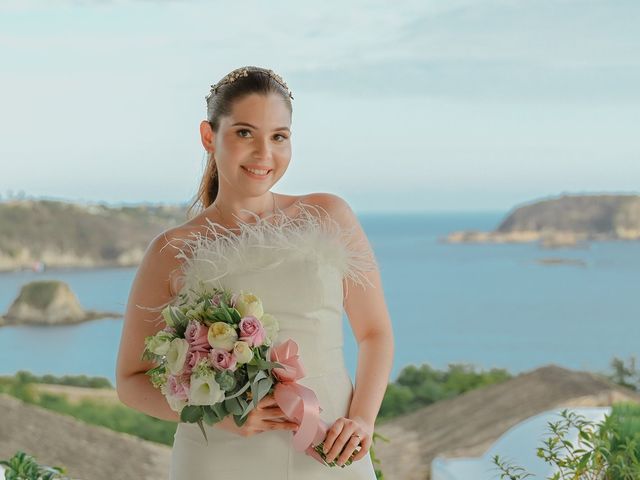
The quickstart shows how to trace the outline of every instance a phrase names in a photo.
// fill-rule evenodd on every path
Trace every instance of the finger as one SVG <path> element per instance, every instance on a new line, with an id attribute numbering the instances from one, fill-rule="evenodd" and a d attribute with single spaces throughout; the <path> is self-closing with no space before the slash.
<path id="1" fill-rule="evenodd" d="M 354 453 L 356 448 L 360 442 L 360 438 L 352 436 L 346 443 L 344 448 L 338 457 L 337 462 L 340 466 L 344 465 L 349 458 Z"/>
<path id="2" fill-rule="evenodd" d="M 267 429 L 272 430 L 297 430 L 299 426 L 296 422 L 282 421 L 266 421 L 264 423 Z"/>
<path id="3" fill-rule="evenodd" d="M 369 442 L 364 439 L 363 438 L 363 442 L 361 442 L 361 447 L 359 451 L 354 455 L 353 460 L 354 462 L 359 460 L 363 458 L 368 453 L 369 449 Z"/>
<path id="4" fill-rule="evenodd" d="M 262 410 L 260 414 L 261 418 L 266 419 L 280 418 L 284 418 L 285 417 L 284 413 L 280 407 L 268 407 L 270 408 L 262 409 Z"/>
<path id="5" fill-rule="evenodd" d="M 324 440 L 323 441 L 324 445 L 323 450 L 326 455 L 333 445 L 335 440 L 343 428 L 343 424 L 342 419 L 337 419 L 327 432 Z"/>
<path id="6" fill-rule="evenodd" d="M 361 459 L 366 455 L 369 450 L 372 443 L 372 439 L 370 435 L 366 434 L 362 439 L 360 443 L 360 450 L 356 453 L 355 454 L 352 461 L 356 461 Z"/>
<path id="7" fill-rule="evenodd" d="M 345 427 L 338 436 L 332 446 L 327 455 L 327 461 L 330 462 L 334 460 L 341 452 L 349 440 L 349 439 L 353 432 L 353 428 Z"/>

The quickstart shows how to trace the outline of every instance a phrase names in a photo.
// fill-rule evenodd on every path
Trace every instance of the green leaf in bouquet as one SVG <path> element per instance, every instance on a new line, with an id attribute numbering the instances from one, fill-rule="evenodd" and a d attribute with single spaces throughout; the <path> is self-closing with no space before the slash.
<path id="1" fill-rule="evenodd" d="M 273 379 L 270 377 L 266 377 L 264 372 L 260 371 L 256 376 L 256 380 L 252 383 L 251 387 L 252 393 L 252 402 L 256 407 L 262 398 L 267 395 L 273 383 Z"/>
<path id="2" fill-rule="evenodd" d="M 248 410 L 245 414 L 244 412 L 243 415 L 239 417 L 234 415 L 233 418 L 235 423 L 238 427 L 242 427 L 246 421 L 248 417 L 246 415 L 248 414 Z"/>
<path id="3" fill-rule="evenodd" d="M 260 370 L 264 370 L 268 369 L 268 362 L 265 360 L 256 355 L 254 355 L 255 362 L 255 366 Z"/>
<path id="4" fill-rule="evenodd" d="M 253 363 L 254 359 L 253 359 L 248 363 L 246 364 L 247 372 L 249 381 L 253 382 L 256 376 L 261 370 Z"/>
<path id="5" fill-rule="evenodd" d="M 195 423 L 203 417 L 203 410 L 201 406 L 187 405 L 181 410 L 180 416 L 180 421 L 187 423 Z"/>
<path id="6" fill-rule="evenodd" d="M 205 438 L 205 440 L 207 443 L 208 445 L 208 440 L 206 432 L 204 428 L 203 421 L 204 420 L 200 419 L 197 422 L 198 426 L 199 426 L 202 433 Z"/>
<path id="7" fill-rule="evenodd" d="M 224 313 L 223 309 L 219 308 L 218 308 L 213 311 L 211 317 L 213 321 L 222 322 L 228 323 L 227 318 L 227 317 Z"/>
<path id="8" fill-rule="evenodd" d="M 222 419 L 227 416 L 229 412 L 225 409 L 224 402 L 218 402 L 211 406 L 212 409 L 219 418 Z"/>
<path id="9" fill-rule="evenodd" d="M 234 415 L 241 415 L 243 412 L 243 408 L 238 396 L 230 399 L 224 400 L 224 404 L 227 411 Z"/>
<path id="10" fill-rule="evenodd" d="M 215 425 L 213 424 L 217 423 L 223 419 L 215 412 L 215 411 L 212 407 L 207 405 L 203 407 L 203 417 L 206 422 L 210 425 Z"/>
<path id="11" fill-rule="evenodd" d="M 229 312 L 231 317 L 234 324 L 238 324 L 240 322 L 241 318 L 240 312 L 235 308 L 229 308 Z"/>
<path id="12" fill-rule="evenodd" d="M 171 306 L 169 312 L 171 319 L 175 327 L 186 326 L 188 322 L 187 316 L 177 307 Z"/>

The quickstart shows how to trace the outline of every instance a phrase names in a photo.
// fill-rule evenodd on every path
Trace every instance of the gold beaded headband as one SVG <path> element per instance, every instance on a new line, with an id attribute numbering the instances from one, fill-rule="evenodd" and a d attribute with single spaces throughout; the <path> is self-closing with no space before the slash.
<path id="1" fill-rule="evenodd" d="M 204 98 L 208 101 L 211 96 L 216 94 L 219 88 L 223 85 L 232 83 L 239 78 L 248 76 L 249 69 L 251 68 L 243 67 L 232 71 L 216 84 L 212 85 L 209 94 Z M 268 76 L 274 79 L 278 83 L 287 91 L 290 98 L 294 99 L 291 91 L 283 79 L 272 70 L 268 69 L 262 70 L 257 70 L 251 69 L 251 71 L 257 71 L 268 74 Z"/>

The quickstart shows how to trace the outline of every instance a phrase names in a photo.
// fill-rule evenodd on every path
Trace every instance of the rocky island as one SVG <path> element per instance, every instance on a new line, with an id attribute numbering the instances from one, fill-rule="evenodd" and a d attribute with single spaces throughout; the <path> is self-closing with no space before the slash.
<path id="1" fill-rule="evenodd" d="M 0 317 L 0 326 L 5 325 L 53 325 L 74 324 L 100 318 L 120 318 L 121 314 L 114 312 L 105 312 L 83 309 L 76 296 L 65 282 L 54 280 L 34 281 L 24 285 L 4 317 Z"/>
<path id="2" fill-rule="evenodd" d="M 543 248 L 574 247 L 591 241 L 640 240 L 640 195 L 562 195 L 562 196 L 534 202 L 520 206 L 511 211 L 495 230 L 487 232 L 481 231 L 457 231 L 449 234 L 443 241 L 447 243 L 511 243 L 538 242 Z"/>

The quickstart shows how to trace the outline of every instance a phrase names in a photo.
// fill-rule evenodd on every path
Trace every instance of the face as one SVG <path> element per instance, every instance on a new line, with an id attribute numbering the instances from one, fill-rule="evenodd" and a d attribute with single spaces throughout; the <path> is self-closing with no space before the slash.
<path id="1" fill-rule="evenodd" d="M 213 132 L 209 123 L 205 121 L 201 123 L 201 136 L 204 147 L 215 156 L 218 173 L 219 194 L 238 196 L 260 196 L 269 190 L 285 173 L 291 158 L 291 116 L 283 99 L 277 94 L 264 95 L 252 94 L 235 102 L 231 114 L 222 118 L 218 132 Z M 263 171 L 251 173 L 248 168 Z"/>

